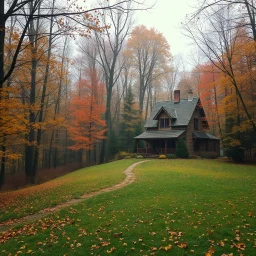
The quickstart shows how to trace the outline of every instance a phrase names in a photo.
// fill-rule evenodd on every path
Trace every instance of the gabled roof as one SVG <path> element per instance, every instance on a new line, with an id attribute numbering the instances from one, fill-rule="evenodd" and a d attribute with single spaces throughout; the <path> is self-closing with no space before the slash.
<path id="1" fill-rule="evenodd" d="M 172 120 L 172 127 L 179 126 L 187 126 L 190 120 L 198 102 L 199 98 L 193 98 L 191 102 L 186 99 L 181 99 L 179 103 L 174 103 L 174 101 L 165 101 L 157 102 L 144 126 L 146 128 L 156 128 L 158 123 L 158 121 L 153 119 L 160 113 L 161 109 L 164 109 L 171 117 L 175 117 L 177 118 Z"/>
<path id="2" fill-rule="evenodd" d="M 185 132 L 185 130 L 173 130 L 169 131 L 147 131 L 143 133 L 136 137 L 134 138 L 137 139 L 162 139 L 177 138 Z"/>
<path id="3" fill-rule="evenodd" d="M 174 109 L 170 109 L 163 106 L 162 106 L 157 113 L 153 119 L 154 120 L 158 120 L 158 118 L 159 114 L 163 111 L 171 118 L 176 119 L 177 117 L 176 110 Z"/>

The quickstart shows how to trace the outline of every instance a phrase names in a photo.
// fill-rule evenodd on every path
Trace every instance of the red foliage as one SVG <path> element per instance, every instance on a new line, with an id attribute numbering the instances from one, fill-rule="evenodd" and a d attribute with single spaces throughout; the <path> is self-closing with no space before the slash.
<path id="1" fill-rule="evenodd" d="M 70 110 L 71 118 L 70 123 L 68 129 L 71 138 L 74 142 L 74 145 L 68 147 L 73 150 L 78 150 L 82 149 L 89 150 L 93 148 L 94 143 L 98 142 L 105 138 L 104 134 L 106 130 L 106 123 L 103 117 L 105 111 L 105 107 L 103 103 L 103 97 L 105 93 L 104 87 L 105 88 L 104 84 L 99 82 L 95 71 L 89 71 L 90 82 L 87 80 L 82 80 L 77 84 L 75 93 L 73 97 L 72 97 Z"/>
<path id="2" fill-rule="evenodd" d="M 220 72 L 216 69 L 214 65 L 209 63 L 207 63 L 198 67 L 197 68 L 197 72 L 200 72 L 200 81 L 198 86 L 198 90 L 200 93 L 200 99 L 202 103 L 202 105 L 207 114 L 209 124 L 212 125 L 216 123 L 216 105 L 218 94 L 217 89 L 218 91 L 218 82 L 221 76 Z"/>

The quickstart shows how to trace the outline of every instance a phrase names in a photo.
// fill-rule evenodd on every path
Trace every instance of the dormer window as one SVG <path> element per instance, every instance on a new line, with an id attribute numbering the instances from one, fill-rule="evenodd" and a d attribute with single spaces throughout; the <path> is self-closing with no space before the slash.
<path id="1" fill-rule="evenodd" d="M 169 118 L 160 118 L 159 122 L 160 120 L 160 129 L 163 128 L 169 128 Z"/>

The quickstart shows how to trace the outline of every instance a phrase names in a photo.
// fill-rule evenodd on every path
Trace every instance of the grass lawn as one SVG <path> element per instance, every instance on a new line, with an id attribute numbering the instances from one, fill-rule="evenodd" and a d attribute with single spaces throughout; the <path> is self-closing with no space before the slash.
<path id="1" fill-rule="evenodd" d="M 251 256 L 256 255 L 256 209 L 255 205 L 256 191 L 256 167 L 251 165 L 237 165 L 216 160 L 192 160 L 152 160 L 137 166 L 134 171 L 137 178 L 135 182 L 130 185 L 119 190 L 94 197 L 78 205 L 61 210 L 58 214 L 52 215 L 37 222 L 12 231 L 5 236 L 0 237 L 1 244 L 0 255 L 25 255 L 29 254 L 40 255 L 173 255 L 226 255 L 230 256 L 243 255 Z M 101 166 L 93 168 L 91 175 L 102 175 Z M 123 163 L 131 164 L 131 161 L 123 160 L 120 169 L 120 174 L 123 170 Z M 116 173 L 109 172 L 107 179 L 112 180 Z M 109 165 L 115 166 L 115 162 Z"/>
<path id="2" fill-rule="evenodd" d="M 67 201 L 73 198 L 78 198 L 86 192 L 87 193 L 93 192 L 113 185 L 118 183 L 124 179 L 126 175 L 122 172 L 129 166 L 138 160 L 130 159 L 125 161 L 117 161 L 114 163 L 110 163 L 81 169 L 48 182 L 41 184 L 37 186 L 33 186 L 18 190 L 17 191 L 5 192 L 0 193 L 0 222 L 10 219 L 20 217 L 37 212 L 42 209 L 56 205 L 59 203 Z"/>

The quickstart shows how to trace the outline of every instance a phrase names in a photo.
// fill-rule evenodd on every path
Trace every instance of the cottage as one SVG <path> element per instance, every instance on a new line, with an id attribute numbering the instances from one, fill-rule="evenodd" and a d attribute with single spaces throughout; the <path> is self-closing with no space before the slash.
<path id="1" fill-rule="evenodd" d="M 137 153 L 145 155 L 156 154 L 175 154 L 176 145 L 179 138 L 184 138 L 190 155 L 207 156 L 219 156 L 220 152 L 220 141 L 217 137 L 205 132 L 209 127 L 204 111 L 199 98 L 194 98 L 192 92 L 189 92 L 187 99 L 180 99 L 180 90 L 174 90 L 174 101 L 166 101 L 158 102 L 152 111 L 149 118 L 144 125 L 146 131 L 135 138 L 137 145 Z M 139 148 L 139 141 L 141 140 L 145 141 L 145 147 Z"/>

